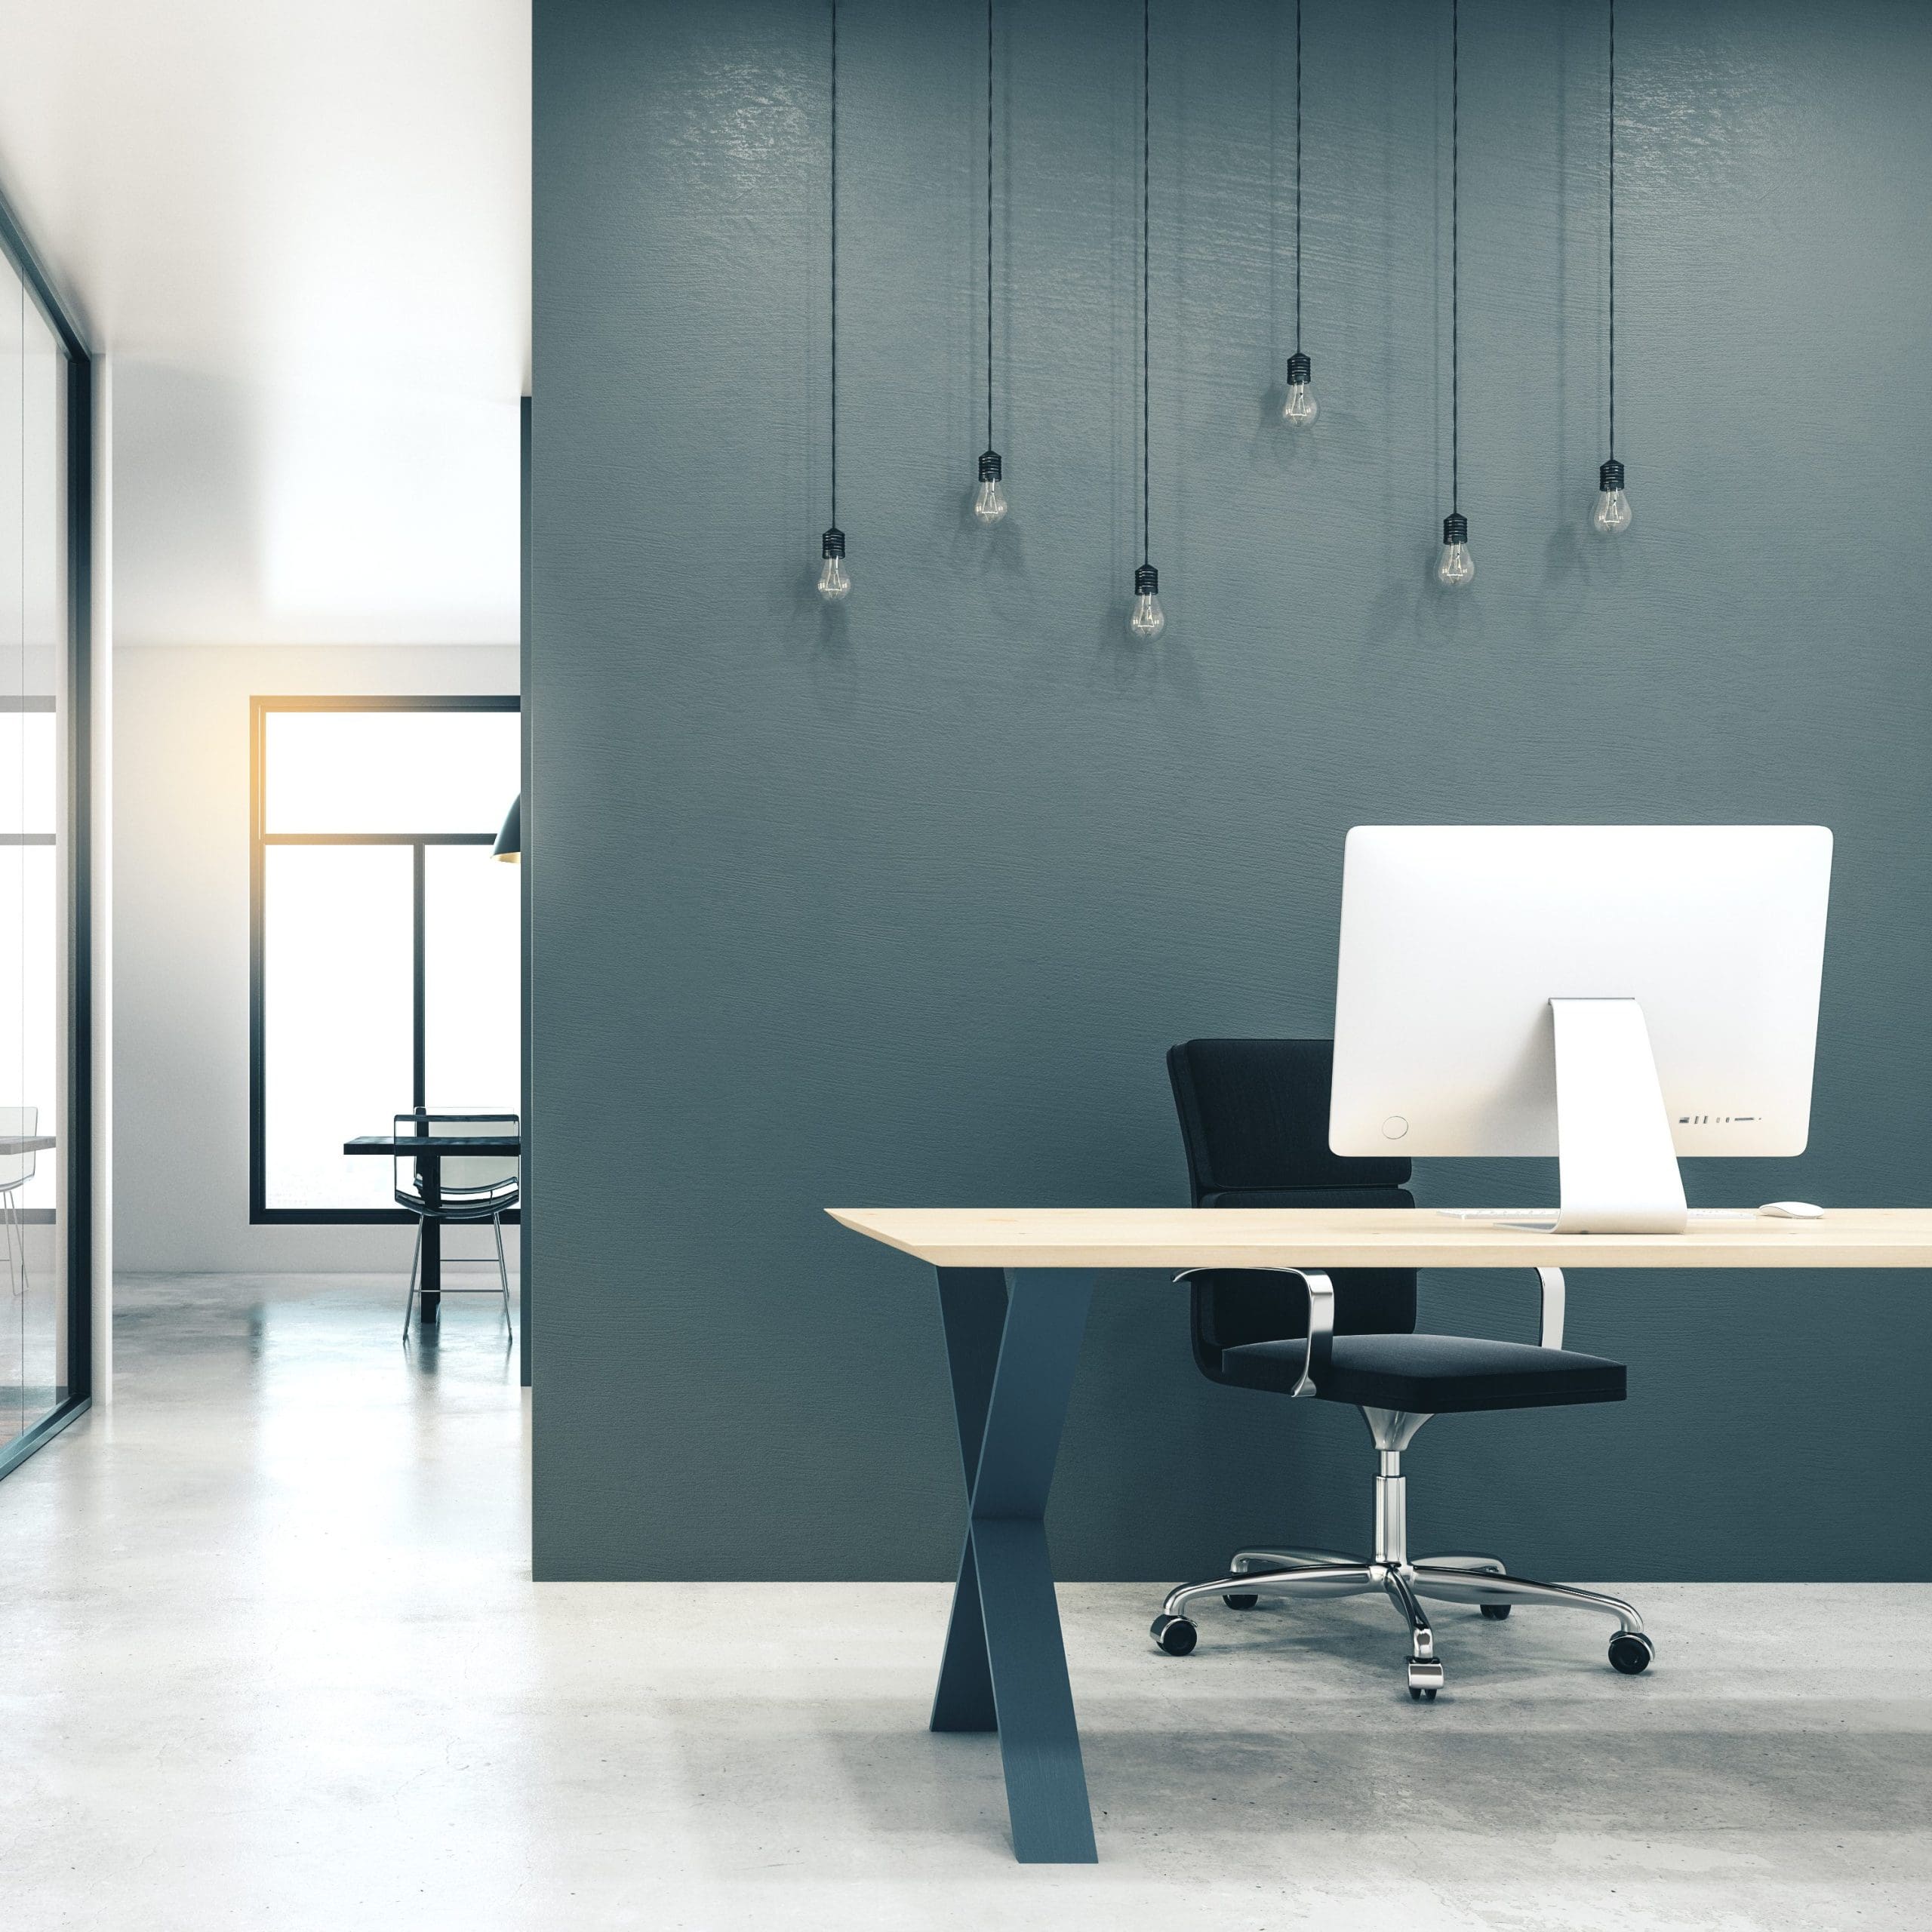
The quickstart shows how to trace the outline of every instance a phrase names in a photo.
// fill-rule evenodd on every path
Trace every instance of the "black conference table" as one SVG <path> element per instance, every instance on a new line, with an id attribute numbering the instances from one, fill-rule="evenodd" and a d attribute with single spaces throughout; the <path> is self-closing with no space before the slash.
<path id="1" fill-rule="evenodd" d="M 417 1161 L 425 1199 L 433 1204 L 438 1197 L 441 1158 L 445 1156 L 521 1155 L 521 1138 L 517 1135 L 464 1136 L 358 1136 L 344 1143 L 345 1155 L 386 1158 L 414 1157 Z M 426 1219 L 421 1232 L 420 1315 L 423 1323 L 435 1322 L 440 1316 L 441 1223 Z"/>

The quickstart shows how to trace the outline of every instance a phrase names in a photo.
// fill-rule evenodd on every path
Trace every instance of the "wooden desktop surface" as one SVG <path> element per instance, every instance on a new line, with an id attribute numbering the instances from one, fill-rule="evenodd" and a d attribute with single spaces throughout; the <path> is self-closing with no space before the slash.
<path id="1" fill-rule="evenodd" d="M 1450 1219 L 1428 1210 L 1054 1209 L 828 1209 L 841 1225 L 934 1265 L 946 1268 L 1138 1269 L 1355 1266 L 1646 1268 L 1932 1268 L 1932 1208 L 1841 1209 L 1812 1221 L 1770 1218 L 1697 1223 L 1677 1235 L 1552 1235 Z"/>

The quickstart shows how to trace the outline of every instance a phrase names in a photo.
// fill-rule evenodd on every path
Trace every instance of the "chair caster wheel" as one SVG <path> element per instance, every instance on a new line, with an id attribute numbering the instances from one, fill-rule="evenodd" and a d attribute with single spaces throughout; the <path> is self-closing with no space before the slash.
<path id="1" fill-rule="evenodd" d="M 1509 1616 L 1512 1606 L 1506 1603 L 1498 1604 L 1484 1603 L 1479 1606 L 1481 1616 L 1485 1619 L 1499 1621 L 1505 1620 Z"/>
<path id="2" fill-rule="evenodd" d="M 1412 1701 L 1435 1701 L 1444 1680 L 1443 1666 L 1434 1658 L 1411 1658 L 1407 1667 L 1407 1688 Z"/>
<path id="3" fill-rule="evenodd" d="M 1614 1668 L 1621 1674 L 1635 1676 L 1646 1671 L 1654 1660 L 1656 1650 L 1651 1640 L 1644 1633 L 1620 1631 L 1609 1641 L 1608 1660 Z"/>
<path id="4" fill-rule="evenodd" d="M 1258 1605 L 1259 1598 L 1257 1595 L 1251 1593 L 1226 1593 L 1222 1599 L 1229 1609 L 1238 1611 L 1246 1611 L 1254 1608 Z"/>
<path id="5" fill-rule="evenodd" d="M 1198 1634 L 1195 1625 L 1186 1617 L 1163 1614 L 1155 1618 L 1149 1631 L 1158 1647 L 1169 1656 L 1185 1657 L 1195 1650 Z"/>

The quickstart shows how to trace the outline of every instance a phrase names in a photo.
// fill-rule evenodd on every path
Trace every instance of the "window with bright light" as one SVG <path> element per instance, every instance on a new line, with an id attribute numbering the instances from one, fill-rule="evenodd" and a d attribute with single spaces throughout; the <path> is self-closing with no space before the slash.
<path id="1" fill-rule="evenodd" d="M 257 699 L 254 705 L 254 809 L 252 892 L 251 1219 L 258 1221 L 406 1220 L 392 1202 L 390 1163 L 342 1152 L 349 1138 L 390 1133 L 394 1115 L 417 1106 L 457 1112 L 519 1110 L 521 963 L 518 868 L 495 860 L 491 848 L 520 782 L 520 723 L 515 697 L 463 699 Z"/>

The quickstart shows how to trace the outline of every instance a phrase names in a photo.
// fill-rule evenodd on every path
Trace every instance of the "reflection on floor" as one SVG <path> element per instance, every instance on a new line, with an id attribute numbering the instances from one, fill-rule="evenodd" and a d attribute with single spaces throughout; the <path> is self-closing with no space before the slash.
<path id="1" fill-rule="evenodd" d="M 1160 1583 L 1063 1592 L 1103 1863 L 1096 1869 L 1018 1869 L 1009 1861 L 994 1741 L 931 1737 L 923 1727 L 947 1593 L 939 1586 L 531 1586 L 526 1574 L 525 1411 L 500 1321 L 483 1297 L 449 1306 L 438 1345 L 399 1349 L 400 1280 L 210 1278 L 129 1282 L 118 1336 L 122 1394 L 0 1487 L 0 1668 L 9 1768 L 0 1792 L 8 1923 L 155 1932 L 361 1928 L 830 1927 L 1382 1928 L 1880 1928 L 1932 1924 L 1932 1589 L 1918 1586 L 1641 1587 L 1661 1655 L 1649 1678 L 1615 1677 L 1594 1620 L 1521 1611 L 1501 1625 L 1444 1609 L 1450 1690 L 1435 1706 L 1412 1706 L 1399 1684 L 1400 1636 L 1379 1604 L 1215 1618 L 1192 1659 L 1159 1657 L 1144 1635 Z"/>

